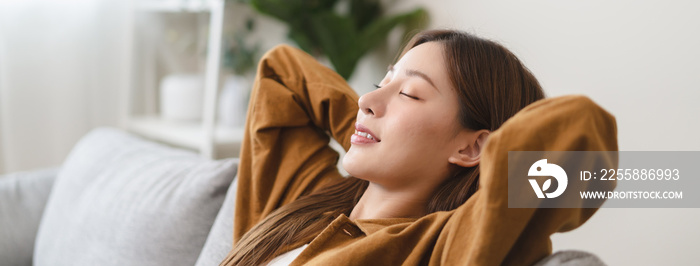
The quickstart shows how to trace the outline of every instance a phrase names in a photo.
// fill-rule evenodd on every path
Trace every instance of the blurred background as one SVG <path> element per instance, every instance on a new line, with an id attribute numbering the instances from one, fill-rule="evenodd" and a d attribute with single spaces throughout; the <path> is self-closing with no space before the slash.
<path id="1" fill-rule="evenodd" d="M 359 1 L 364 5 L 352 5 L 349 0 L 325 7 L 322 1 L 226 1 L 217 6 L 208 4 L 216 1 L 0 0 L 0 174 L 59 166 L 81 136 L 93 128 L 103 126 L 120 127 L 166 143 L 198 151 L 211 157 L 226 157 L 235 154 L 255 61 L 268 49 L 282 42 L 303 48 L 344 76 L 360 95 L 368 91 L 384 76 L 387 65 L 393 60 L 407 31 L 419 28 L 456 28 L 498 41 L 513 51 L 536 75 L 550 97 L 568 94 L 585 94 L 616 116 L 620 151 L 700 151 L 700 104 L 700 35 L 699 2 L 674 0 L 562 1 L 411 0 Z M 610 265 L 696 265 L 694 244 L 700 237 L 700 209 L 608 209 L 602 208 L 582 228 L 552 236 L 554 250 L 577 249 L 595 253 Z"/>

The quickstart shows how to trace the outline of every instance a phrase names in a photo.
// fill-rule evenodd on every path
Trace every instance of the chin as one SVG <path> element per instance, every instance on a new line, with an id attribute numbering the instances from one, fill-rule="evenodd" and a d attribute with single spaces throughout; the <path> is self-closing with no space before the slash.
<path id="1" fill-rule="evenodd" d="M 351 148 L 342 160 L 342 165 L 345 170 L 353 177 L 361 179 L 366 179 L 362 176 L 367 176 L 369 168 L 366 163 L 364 164 L 358 160 L 354 155 Z"/>
<path id="2" fill-rule="evenodd" d="M 357 168 L 355 164 L 353 159 L 348 156 L 350 154 L 346 154 L 342 159 L 342 166 L 348 174 L 352 175 L 350 176 L 358 177 L 357 174 L 358 172 L 356 168 Z"/>

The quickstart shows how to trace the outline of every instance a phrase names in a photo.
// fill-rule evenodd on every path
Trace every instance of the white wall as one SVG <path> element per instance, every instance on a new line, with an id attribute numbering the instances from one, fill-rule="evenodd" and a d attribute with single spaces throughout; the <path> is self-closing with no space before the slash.
<path id="1" fill-rule="evenodd" d="M 417 4 L 429 8 L 432 18 L 432 27 L 445 27 L 465 30 L 499 41 L 518 55 L 540 80 L 549 96 L 568 94 L 586 94 L 616 116 L 619 129 L 618 136 L 620 150 L 700 150 L 700 121 L 697 116 L 700 112 L 700 42 L 700 16 L 696 15 L 700 7 L 700 1 L 610 1 L 596 0 L 576 1 L 514 0 L 492 1 L 487 0 L 471 1 L 448 0 L 442 1 L 414 0 L 402 2 L 395 10 L 403 10 Z M 554 249 L 582 249 L 598 254 L 609 265 L 697 265 L 696 243 L 700 237 L 700 209 L 602 209 L 576 231 L 553 235 Z"/>
<path id="2" fill-rule="evenodd" d="M 0 2 L 0 125 L 0 155 L 3 160 L 1 171 L 12 172 L 60 165 L 76 141 L 90 129 L 97 126 L 117 124 L 120 110 L 119 95 L 128 84 L 126 62 L 128 49 L 127 26 L 127 6 L 125 2 L 100 0 L 84 1 L 32 1 L 10 0 Z"/>

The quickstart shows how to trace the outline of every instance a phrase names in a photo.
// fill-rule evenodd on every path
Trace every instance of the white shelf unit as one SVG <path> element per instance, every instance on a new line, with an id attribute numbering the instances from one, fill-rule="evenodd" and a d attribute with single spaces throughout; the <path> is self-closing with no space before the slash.
<path id="1" fill-rule="evenodd" d="M 167 0 L 163 1 L 151 0 L 135 2 L 134 12 L 139 13 L 198 13 L 205 12 L 209 13 L 209 24 L 207 38 L 206 58 L 204 70 L 204 87 L 202 120 L 197 122 L 169 121 L 158 116 L 155 104 L 150 104 L 147 111 L 140 114 L 134 114 L 135 89 L 131 87 L 126 97 L 127 104 L 124 125 L 127 130 L 145 137 L 168 144 L 197 151 L 205 158 L 237 157 L 243 137 L 243 128 L 229 128 L 217 126 L 216 119 L 217 102 L 219 86 L 221 58 L 224 5 L 224 0 Z M 157 93 L 158 81 L 155 77 L 154 66 L 155 55 L 151 53 L 143 58 L 146 62 L 142 75 L 149 89 L 149 93 L 143 93 L 141 101 L 148 103 L 155 103 L 158 99 Z M 150 49 L 158 49 L 156 46 Z"/>
<path id="2" fill-rule="evenodd" d="M 158 140 L 175 145 L 193 150 L 197 150 L 202 147 L 204 139 L 202 136 L 202 123 L 189 123 L 169 121 L 156 116 L 140 116 L 132 118 L 129 124 L 129 130 L 137 133 L 145 137 Z M 234 150 L 239 152 L 244 130 L 242 128 L 231 128 L 217 127 L 213 133 L 217 150 L 223 150 L 224 155 Z"/>
<path id="3" fill-rule="evenodd" d="M 220 1 L 200 0 L 142 0 L 135 3 L 137 11 L 152 12 L 206 12 L 217 9 Z M 221 9 L 223 10 L 223 5 Z"/>

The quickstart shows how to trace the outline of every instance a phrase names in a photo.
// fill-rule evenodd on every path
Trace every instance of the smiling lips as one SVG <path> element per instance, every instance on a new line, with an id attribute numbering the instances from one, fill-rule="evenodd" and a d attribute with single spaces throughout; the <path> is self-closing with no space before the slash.
<path id="1" fill-rule="evenodd" d="M 364 144 L 377 143 L 381 141 L 381 140 L 374 135 L 369 129 L 362 125 L 358 123 L 356 123 L 356 128 L 355 132 L 351 137 L 351 143 L 354 144 Z"/>

